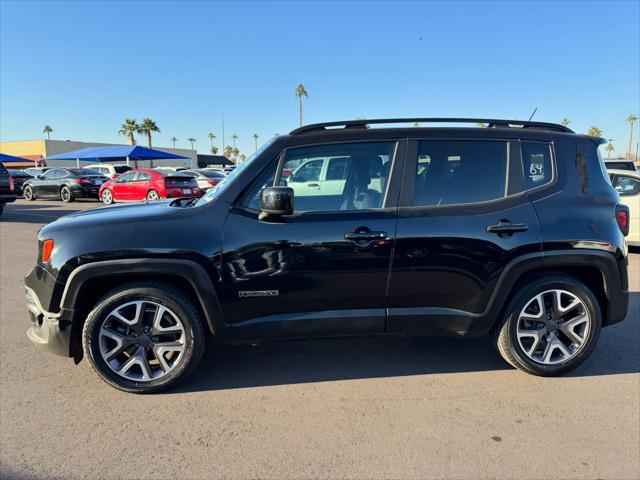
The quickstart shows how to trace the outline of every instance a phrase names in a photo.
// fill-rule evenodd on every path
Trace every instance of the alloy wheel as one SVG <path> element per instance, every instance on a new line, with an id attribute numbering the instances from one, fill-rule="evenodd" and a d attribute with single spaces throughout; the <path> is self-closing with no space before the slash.
<path id="1" fill-rule="evenodd" d="M 31 200 L 33 197 L 33 192 L 30 186 L 26 186 L 23 191 L 23 195 L 26 200 Z"/>
<path id="2" fill-rule="evenodd" d="M 159 196 L 157 192 L 153 190 L 152 190 L 150 191 L 149 191 L 146 198 L 151 201 L 158 200 L 159 198 Z"/>
<path id="3" fill-rule="evenodd" d="M 103 203 L 107 204 L 111 204 L 113 201 L 112 195 L 110 190 L 109 189 L 105 189 L 102 194 L 102 199 Z"/>
<path id="4" fill-rule="evenodd" d="M 522 310 L 517 320 L 516 335 L 518 343 L 523 353 L 530 359 L 537 363 L 545 365 L 553 365 L 568 361 L 576 356 L 586 344 L 591 330 L 592 320 L 588 309 L 583 301 L 574 294 L 566 290 L 558 289 L 543 291 L 530 299 Z"/>
<path id="5" fill-rule="evenodd" d="M 69 201 L 71 197 L 71 193 L 69 189 L 67 187 L 63 187 L 60 192 L 61 198 L 64 202 L 68 202 Z"/>
<path id="6" fill-rule="evenodd" d="M 117 307 L 106 316 L 99 333 L 99 350 L 103 360 L 114 373 L 129 380 L 140 382 L 148 382 L 165 376 L 176 368 L 182 360 L 184 354 L 186 338 L 184 325 L 171 309 L 157 302 L 144 300 L 129 302 Z"/>

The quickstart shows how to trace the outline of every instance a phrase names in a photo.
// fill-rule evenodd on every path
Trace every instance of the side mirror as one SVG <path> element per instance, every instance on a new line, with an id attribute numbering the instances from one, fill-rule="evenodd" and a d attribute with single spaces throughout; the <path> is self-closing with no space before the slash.
<path id="1" fill-rule="evenodd" d="M 279 186 L 263 188 L 260 193 L 261 212 L 259 218 L 262 219 L 270 217 L 279 217 L 293 214 L 294 208 L 294 190 L 289 187 Z"/>
<path id="2" fill-rule="evenodd" d="M 34 177 L 37 179 L 41 179 L 43 175 L 44 174 L 38 174 Z"/>

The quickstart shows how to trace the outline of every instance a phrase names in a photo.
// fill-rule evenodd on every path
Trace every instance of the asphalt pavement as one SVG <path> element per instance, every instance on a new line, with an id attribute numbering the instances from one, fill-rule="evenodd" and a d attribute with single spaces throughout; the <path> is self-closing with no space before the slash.
<path id="1" fill-rule="evenodd" d="M 273 343 L 255 347 L 209 347 L 196 374 L 178 390 L 151 396 L 137 396 L 112 389 L 93 374 L 85 361 L 76 367 L 72 360 L 52 355 L 35 347 L 24 335 L 29 323 L 23 300 L 23 277 L 36 259 L 36 233 L 41 226 L 68 212 L 99 206 L 94 200 L 63 204 L 55 201 L 19 202 L 6 206 L 0 227 L 0 478 L 341 478 L 406 478 L 640 479 L 640 254 L 630 254 L 631 306 L 624 323 L 604 329 L 594 353 L 580 368 L 562 378 L 542 378 L 526 375 L 506 365 L 487 340 L 463 341 L 416 338 L 354 339 Z"/>

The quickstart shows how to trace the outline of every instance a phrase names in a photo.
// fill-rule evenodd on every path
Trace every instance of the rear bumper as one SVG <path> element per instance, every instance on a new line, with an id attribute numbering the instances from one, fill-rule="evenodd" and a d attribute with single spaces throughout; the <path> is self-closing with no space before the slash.
<path id="1" fill-rule="evenodd" d="M 27 331 L 28 338 L 34 343 L 57 355 L 68 357 L 70 356 L 70 337 L 73 314 L 73 310 L 67 309 L 61 309 L 59 313 L 52 313 L 45 310 L 42 306 L 39 299 L 34 291 L 28 287 L 26 287 L 25 299 L 31 324 Z"/>
<path id="2" fill-rule="evenodd" d="M 0 194 L 0 204 L 9 203 L 13 202 L 17 199 L 16 195 L 12 194 Z"/>

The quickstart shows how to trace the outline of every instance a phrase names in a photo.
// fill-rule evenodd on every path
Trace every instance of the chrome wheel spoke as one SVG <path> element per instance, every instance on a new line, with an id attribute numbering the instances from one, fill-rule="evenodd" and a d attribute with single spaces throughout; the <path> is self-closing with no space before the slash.
<path id="1" fill-rule="evenodd" d="M 582 314 L 574 318 L 563 323 L 559 327 L 560 331 L 573 343 L 578 347 L 581 346 L 585 339 L 588 332 L 587 326 L 588 322 L 588 318 L 586 314 Z M 576 332 L 576 327 L 582 326 L 580 325 L 585 325 L 584 333 L 582 335 Z"/>
<path id="2" fill-rule="evenodd" d="M 545 308 L 542 294 L 538 294 L 527 304 L 523 310 L 520 315 L 520 319 L 538 319 L 542 318 L 545 312 Z M 538 309 L 538 313 L 530 313 L 526 311 L 533 306 L 537 306 Z"/>
<path id="3" fill-rule="evenodd" d="M 153 352 L 156 358 L 162 367 L 163 371 L 167 372 L 171 370 L 176 362 L 179 361 L 179 357 L 184 350 L 184 345 L 180 343 L 174 342 L 169 342 L 165 343 L 156 344 L 153 349 Z M 174 359 L 171 365 L 169 365 L 165 356 L 168 353 L 175 353 L 176 355 L 175 361 Z"/>

